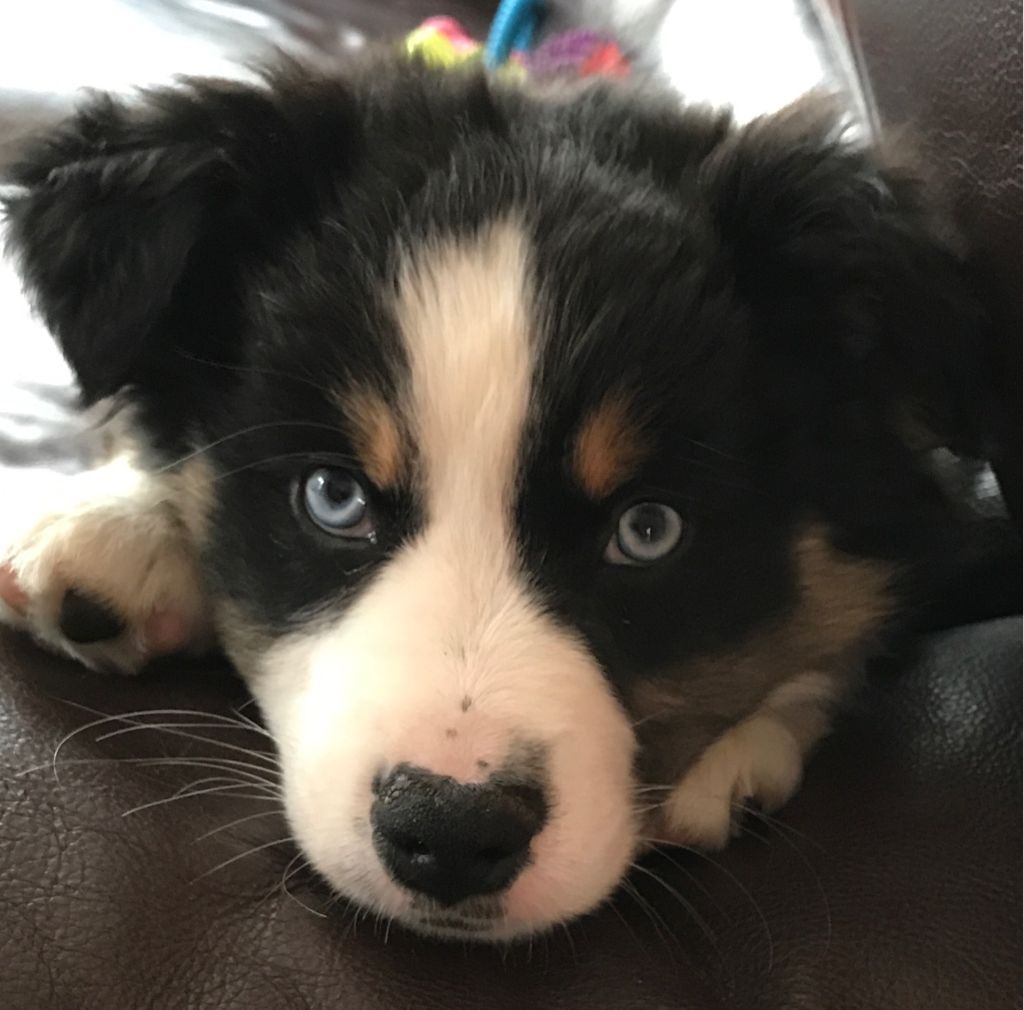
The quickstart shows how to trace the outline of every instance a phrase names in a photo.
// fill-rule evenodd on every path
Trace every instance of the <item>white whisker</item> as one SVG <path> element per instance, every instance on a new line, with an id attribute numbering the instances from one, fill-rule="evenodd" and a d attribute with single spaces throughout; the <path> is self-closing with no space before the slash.
<path id="1" fill-rule="evenodd" d="M 203 723 L 180 724 L 166 723 L 140 723 L 108 732 L 96 737 L 94 741 L 99 742 L 132 733 L 148 730 L 156 731 L 179 737 L 213 745 L 219 748 L 244 754 L 269 764 L 274 771 L 280 769 L 280 762 L 276 756 L 219 740 L 184 731 L 186 727 L 203 728 Z"/>
<path id="2" fill-rule="evenodd" d="M 694 905 L 683 896 L 680 892 L 652 870 L 634 861 L 632 869 L 654 880 L 665 889 L 668 894 L 678 901 L 687 914 L 698 926 L 712 944 L 717 944 L 717 939 L 707 922 L 697 911 Z"/>
<path id="3" fill-rule="evenodd" d="M 308 377 L 280 370 L 247 364 L 241 365 L 213 361 L 190 354 L 180 349 L 175 349 L 175 353 L 188 360 L 213 368 L 244 373 L 274 376 L 288 379 L 306 385 L 315 390 L 329 395 L 333 395 L 332 391 L 322 384 Z"/>
<path id="4" fill-rule="evenodd" d="M 106 714 L 65 698 L 65 703 L 99 717 L 67 733 L 56 745 L 50 762 L 55 780 L 60 781 L 57 765 L 61 750 L 72 740 L 79 735 L 88 731 L 110 723 L 139 724 L 145 717 L 169 717 L 178 716 L 203 719 L 208 718 L 212 721 L 236 726 L 240 729 L 247 729 L 244 724 L 217 713 L 205 713 L 199 710 L 174 708 L 139 710 L 125 713 Z"/>
<path id="5" fill-rule="evenodd" d="M 116 764 L 136 765 L 146 767 L 174 766 L 191 767 L 208 770 L 230 771 L 247 778 L 253 786 L 276 789 L 279 785 L 266 777 L 267 769 L 231 759 L 220 758 L 163 757 L 101 757 L 63 760 L 61 766 Z M 18 777 L 51 768 L 50 761 L 18 771 Z"/>
<path id="6" fill-rule="evenodd" d="M 211 875 L 242 859 L 260 852 L 271 847 L 292 842 L 294 838 L 290 835 L 285 837 L 267 842 L 234 855 L 201 874 L 192 881 L 194 883 Z"/>
<path id="7" fill-rule="evenodd" d="M 180 800 L 213 794 L 228 794 L 240 789 L 252 789 L 251 783 L 239 783 L 231 785 L 212 786 L 198 790 L 192 789 L 185 791 L 180 790 L 170 796 L 146 802 L 124 812 L 121 817 L 126 817 L 143 811 L 148 810 Z M 276 800 L 275 796 L 257 795 L 251 795 L 243 798 L 250 798 L 268 801 Z"/>
<path id="8" fill-rule="evenodd" d="M 769 944 L 768 962 L 767 971 L 774 965 L 774 941 L 767 918 L 750 891 L 739 878 L 707 853 L 691 846 L 681 845 L 677 842 L 665 839 L 652 837 L 646 837 L 640 841 L 655 845 L 681 849 L 705 861 L 725 876 L 748 900 L 759 919 Z"/>
<path id="9" fill-rule="evenodd" d="M 298 450 L 259 458 L 225 471 L 219 471 L 212 479 L 213 483 L 249 470 L 273 463 L 296 458 L 303 459 L 316 458 L 319 454 L 311 450 Z M 342 458 L 340 454 L 336 453 L 332 455 Z"/>
<path id="10" fill-rule="evenodd" d="M 210 830 L 197 837 L 194 841 L 197 843 L 207 839 L 214 835 L 227 830 L 244 823 L 260 818 L 281 814 L 279 809 L 260 811 L 238 818 L 216 828 Z"/>
<path id="11" fill-rule="evenodd" d="M 271 421 L 255 424 L 223 436 L 195 449 L 160 468 L 151 472 L 157 475 L 172 470 L 212 449 L 229 441 L 254 432 L 271 428 L 296 427 L 311 429 L 327 430 L 338 434 L 339 430 L 336 426 L 320 422 L 296 420 Z"/>

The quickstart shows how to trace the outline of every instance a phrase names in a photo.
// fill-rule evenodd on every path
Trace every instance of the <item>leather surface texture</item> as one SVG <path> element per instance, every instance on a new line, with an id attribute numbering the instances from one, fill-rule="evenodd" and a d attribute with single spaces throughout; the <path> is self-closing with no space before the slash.
<path id="1" fill-rule="evenodd" d="M 273 797 L 274 761 L 246 720 L 254 715 L 236 681 L 218 669 L 169 667 L 135 679 L 104 679 L 42 653 L 16 634 L 0 638 L 0 1005 L 25 1010 L 109 1010 L 113 1008 L 343 1008 L 347 1010 L 521 1010 L 543 1008 L 630 1010 L 773 1008 L 837 1010 L 997 1010 L 1017 1006 L 1020 989 L 1020 620 L 1011 618 L 950 631 L 928 640 L 915 664 L 878 675 L 811 764 L 801 793 L 774 818 L 753 818 L 726 851 L 711 857 L 678 849 L 645 859 L 610 905 L 561 931 L 506 950 L 432 942 L 354 913 L 305 876 Z"/>

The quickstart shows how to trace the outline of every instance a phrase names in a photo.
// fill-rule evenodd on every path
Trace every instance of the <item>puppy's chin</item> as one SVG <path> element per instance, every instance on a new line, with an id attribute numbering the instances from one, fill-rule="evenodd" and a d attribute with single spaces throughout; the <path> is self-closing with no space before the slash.
<path id="1" fill-rule="evenodd" d="M 536 936 L 589 912 L 604 902 L 619 884 L 629 864 L 629 858 L 608 865 L 607 887 L 594 891 L 587 903 L 569 906 L 561 902 L 557 887 L 553 887 L 542 867 L 528 867 L 509 890 L 501 894 L 468 899 L 454 905 L 444 905 L 410 893 L 395 884 L 377 864 L 343 868 L 337 865 L 329 869 L 322 868 L 311 856 L 311 862 L 337 893 L 350 900 L 370 914 L 401 925 L 419 934 L 439 938 L 481 943 L 502 943 Z M 372 848 L 367 855 L 372 862 Z"/>

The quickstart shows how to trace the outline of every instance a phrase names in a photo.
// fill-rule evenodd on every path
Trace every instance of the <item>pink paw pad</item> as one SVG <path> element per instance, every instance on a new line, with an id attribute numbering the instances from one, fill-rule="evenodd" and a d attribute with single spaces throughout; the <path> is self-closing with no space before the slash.
<path id="1" fill-rule="evenodd" d="M 143 647 L 148 654 L 161 655 L 175 652 L 184 648 L 194 636 L 192 622 L 184 615 L 178 612 L 166 610 L 155 610 L 146 621 L 143 627 L 141 636 Z"/>
<path id="2" fill-rule="evenodd" d="M 13 570 L 9 565 L 0 565 L 0 600 L 16 613 L 23 616 L 29 604 L 29 599 Z"/>

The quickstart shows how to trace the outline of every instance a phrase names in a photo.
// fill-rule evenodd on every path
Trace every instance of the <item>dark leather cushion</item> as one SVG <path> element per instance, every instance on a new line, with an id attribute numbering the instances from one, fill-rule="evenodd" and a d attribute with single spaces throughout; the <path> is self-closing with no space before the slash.
<path id="1" fill-rule="evenodd" d="M 704 1008 L 995 1008 L 1017 1006 L 1020 989 L 1020 621 L 1008 618 L 932 637 L 911 669 L 875 674 L 861 700 L 812 763 L 802 793 L 775 819 L 752 819 L 743 835 L 715 858 L 679 851 L 651 856 L 610 906 L 563 931 L 507 951 L 430 942 L 339 905 L 300 871 L 284 825 L 258 783 L 272 779 L 272 765 L 258 748 L 260 733 L 214 728 L 247 699 L 225 671 L 172 667 L 135 680 L 108 680 L 46 655 L 13 633 L 0 638 L 0 1005 L 21 1010 L 152 1007 L 345 1008 Z M 180 726 L 177 731 L 136 730 L 103 740 L 104 734 L 133 726 L 117 720 L 74 732 L 103 713 L 153 711 L 146 719 Z M 184 784 L 217 776 L 242 787 L 168 801 Z"/>
<path id="2" fill-rule="evenodd" d="M 883 123 L 905 129 L 943 197 L 996 322 L 995 344 L 1006 422 L 1003 453 L 997 464 L 1003 490 L 1015 515 L 1020 519 L 1021 466 L 1022 196 L 1022 117 L 1021 0 L 832 0 L 847 18 L 849 34 L 860 56 L 866 87 L 872 92 Z"/>

